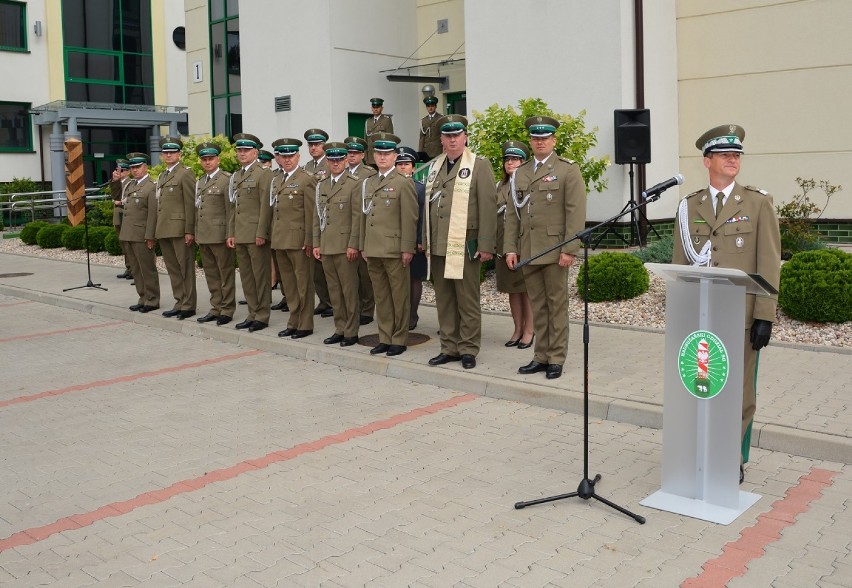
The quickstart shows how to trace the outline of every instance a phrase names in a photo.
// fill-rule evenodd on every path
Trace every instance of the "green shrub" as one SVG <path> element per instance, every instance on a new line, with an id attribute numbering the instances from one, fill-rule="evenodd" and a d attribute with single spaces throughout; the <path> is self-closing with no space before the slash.
<path id="1" fill-rule="evenodd" d="M 69 250 L 80 250 L 85 248 L 85 228 L 82 224 L 75 227 L 70 227 L 62 234 L 62 246 Z"/>
<path id="2" fill-rule="evenodd" d="M 589 302 L 597 302 L 629 299 L 640 295 L 647 291 L 649 286 L 649 276 L 641 261 L 635 256 L 627 253 L 615 252 L 605 252 L 594 256 L 589 259 Z M 585 295 L 585 271 L 581 266 L 577 279 L 576 284 L 581 297 Z"/>
<path id="3" fill-rule="evenodd" d="M 112 230 L 105 235 L 104 243 L 105 251 L 111 255 L 122 255 L 123 253 L 118 237 L 118 236 L 114 230 Z"/>
<path id="4" fill-rule="evenodd" d="M 36 239 L 37 244 L 44 249 L 52 249 L 62 247 L 62 238 L 65 231 L 69 230 L 69 226 L 61 224 L 43 226 L 38 232 Z"/>
<path id="5" fill-rule="evenodd" d="M 637 257 L 642 263 L 671 263 L 674 243 L 674 238 L 667 235 L 656 241 L 649 243 L 646 247 L 633 252 L 633 255 Z"/>
<path id="6" fill-rule="evenodd" d="M 37 244 L 37 235 L 40 229 L 48 225 L 49 223 L 42 221 L 34 221 L 26 224 L 22 229 L 20 235 L 21 240 L 26 244 L 31 245 Z"/>
<path id="7" fill-rule="evenodd" d="M 115 234 L 114 228 L 111 226 L 98 226 L 89 228 L 89 251 L 93 253 L 105 251 L 105 242 L 108 235 Z"/>
<path id="8" fill-rule="evenodd" d="M 113 227 L 113 215 L 114 205 L 112 199 L 104 199 L 106 200 L 93 201 L 88 204 L 87 218 L 90 229 L 93 227 L 100 227 L 102 226 Z"/>
<path id="9" fill-rule="evenodd" d="M 836 249 L 801 252 L 795 255 L 782 267 L 778 302 L 783 311 L 792 318 L 805 321 L 826 322 L 844 322 L 852 320 L 852 255 Z"/>

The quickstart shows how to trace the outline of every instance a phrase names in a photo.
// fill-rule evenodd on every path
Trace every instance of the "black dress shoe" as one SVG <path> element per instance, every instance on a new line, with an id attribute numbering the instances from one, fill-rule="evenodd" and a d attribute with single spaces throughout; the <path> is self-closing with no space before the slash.
<path id="1" fill-rule="evenodd" d="M 476 365 L 476 359 L 474 355 L 470 354 L 462 354 L 461 357 L 462 368 L 467 369 L 473 369 Z"/>
<path id="2" fill-rule="evenodd" d="M 556 379 L 562 376 L 562 366 L 555 364 L 548 364 L 546 371 L 546 379 Z"/>
<path id="3" fill-rule="evenodd" d="M 296 331 L 296 329 L 290 328 L 289 327 L 279 332 L 277 336 L 280 337 L 291 337 Z"/>
<path id="4" fill-rule="evenodd" d="M 359 320 L 360 325 L 365 325 L 369 324 L 373 321 L 373 317 L 366 315 L 360 315 Z"/>
<path id="5" fill-rule="evenodd" d="M 370 350 L 370 354 L 373 355 L 385 353 L 390 349 L 390 345 L 384 343 L 380 343 L 374 347 Z"/>
<path id="6" fill-rule="evenodd" d="M 461 360 L 460 356 L 449 355 L 442 353 L 434 357 L 429 360 L 428 363 L 431 366 L 436 366 L 444 364 Z"/>
<path id="7" fill-rule="evenodd" d="M 296 330 L 292 333 L 291 338 L 294 339 L 299 339 L 304 338 L 313 334 L 313 330 Z"/>
<path id="8" fill-rule="evenodd" d="M 545 363 L 540 363 L 534 360 L 528 364 L 519 368 L 517 373 L 524 374 L 531 374 L 547 370 L 549 364 Z"/>
<path id="9" fill-rule="evenodd" d="M 268 323 L 263 322 L 259 321 L 253 321 L 251 325 L 248 327 L 248 331 L 251 333 L 262 330 L 268 327 Z"/>
<path id="10" fill-rule="evenodd" d="M 518 349 L 525 349 L 529 348 L 533 345 L 535 338 L 534 334 L 533 336 L 528 343 L 524 343 L 519 340 L 517 345 Z"/>
<path id="11" fill-rule="evenodd" d="M 159 306 L 153 306 L 143 305 L 139 310 L 140 313 L 146 313 L 159 309 Z"/>
<path id="12" fill-rule="evenodd" d="M 345 337 L 341 340 L 340 345 L 342 347 L 352 346 L 358 342 L 358 336 L 355 336 L 351 337 Z"/>
<path id="13" fill-rule="evenodd" d="M 169 318 L 172 317 L 178 316 L 181 311 L 180 311 L 176 309 L 171 309 L 169 310 L 163 311 L 162 316 Z"/>
<path id="14" fill-rule="evenodd" d="M 277 310 L 288 311 L 289 309 L 286 300 L 282 299 L 279 303 L 276 304 L 271 306 L 271 310 Z"/>
<path id="15" fill-rule="evenodd" d="M 336 344 L 342 342 L 344 338 L 342 334 L 335 333 L 331 336 L 324 339 L 323 343 L 328 345 L 332 344 Z"/>
<path id="16" fill-rule="evenodd" d="M 247 305 L 247 301 L 245 300 L 241 300 L 237 303 L 240 305 Z"/>
<path id="17" fill-rule="evenodd" d="M 144 305 L 139 304 L 135 304 L 131 306 L 130 305 L 129 310 L 134 311 L 140 311 L 143 306 Z"/>
<path id="18" fill-rule="evenodd" d="M 116 274 L 116 278 L 122 279 L 126 279 L 127 278 L 131 275 L 129 271 L 126 271 L 117 275 Z"/>
<path id="19" fill-rule="evenodd" d="M 744 481 L 744 469 L 742 465 L 740 465 L 739 484 L 742 484 Z"/>
<path id="20" fill-rule="evenodd" d="M 414 331 L 412 330 L 416 329 L 418 323 L 418 319 L 414 321 L 409 323 L 408 327 L 409 331 Z"/>
<path id="21" fill-rule="evenodd" d="M 387 356 L 395 356 L 399 355 L 403 353 L 407 350 L 407 347 L 403 345 L 390 345 L 386 353 Z"/>
<path id="22" fill-rule="evenodd" d="M 128 272 L 126 272 L 125 279 L 129 280 L 133 280 L 133 276 L 132 273 Z"/>
<path id="23" fill-rule="evenodd" d="M 318 305 L 314 310 L 314 315 L 320 315 L 327 310 L 328 310 L 329 307 L 321 305 Z"/>
<path id="24" fill-rule="evenodd" d="M 519 340 L 520 339 L 516 339 L 512 340 L 508 340 L 504 345 L 506 347 L 513 347 L 518 346 Z"/>
<path id="25" fill-rule="evenodd" d="M 328 318 L 333 316 L 333 308 L 329 308 L 325 310 L 319 315 L 323 318 Z"/>
<path id="26" fill-rule="evenodd" d="M 195 310 L 183 310 L 179 312 L 177 316 L 178 320 L 183 320 L 187 318 L 189 318 L 195 315 L 196 314 Z"/>
<path id="27" fill-rule="evenodd" d="M 235 325 L 236 330 L 237 329 L 248 329 L 252 325 L 254 321 L 252 320 L 247 319 Z"/>
<path id="28" fill-rule="evenodd" d="M 201 317 L 197 318 L 197 322 L 201 323 L 205 323 L 215 321 L 217 321 L 219 317 L 211 313 L 207 313 L 207 314 Z"/>
<path id="29" fill-rule="evenodd" d="M 229 323 L 232 319 L 232 317 L 226 316 L 219 316 L 216 320 L 216 322 L 217 326 L 221 326 Z"/>

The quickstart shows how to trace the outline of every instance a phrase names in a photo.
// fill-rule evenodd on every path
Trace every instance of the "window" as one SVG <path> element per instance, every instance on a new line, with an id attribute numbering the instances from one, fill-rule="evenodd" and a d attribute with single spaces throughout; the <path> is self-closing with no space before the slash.
<path id="1" fill-rule="evenodd" d="M 26 4 L 23 2 L 8 0 L 0 0 L 0 50 L 9 51 L 27 51 L 26 18 Z"/>
<path id="2" fill-rule="evenodd" d="M 223 134 L 230 137 L 242 130 L 241 84 L 238 0 L 211 0 L 209 4 L 210 14 L 211 82 L 213 125 L 213 134 Z"/>
<path id="3" fill-rule="evenodd" d="M 31 115 L 29 113 L 31 103 L 0 102 L 0 152 L 33 152 L 33 147 Z"/>

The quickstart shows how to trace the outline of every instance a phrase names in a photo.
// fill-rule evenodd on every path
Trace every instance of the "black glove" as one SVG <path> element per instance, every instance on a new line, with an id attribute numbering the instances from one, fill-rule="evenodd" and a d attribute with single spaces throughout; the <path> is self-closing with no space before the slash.
<path id="1" fill-rule="evenodd" d="M 772 329 L 772 322 L 754 318 L 750 333 L 750 341 L 754 350 L 759 350 L 768 345 Z"/>

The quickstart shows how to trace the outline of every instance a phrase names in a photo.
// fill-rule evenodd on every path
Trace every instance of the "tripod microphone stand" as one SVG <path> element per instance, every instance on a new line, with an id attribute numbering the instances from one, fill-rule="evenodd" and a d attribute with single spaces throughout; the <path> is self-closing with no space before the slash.
<path id="1" fill-rule="evenodd" d="M 596 493 L 595 486 L 597 482 L 601 480 L 601 474 L 596 474 L 593 480 L 589 478 L 589 345 L 590 339 L 589 316 L 589 284 L 588 263 L 591 235 L 596 230 L 614 221 L 628 213 L 632 214 L 642 205 L 632 202 L 631 194 L 631 203 L 614 216 L 594 226 L 581 231 L 564 241 L 539 253 L 532 257 L 517 264 L 516 269 L 528 264 L 532 261 L 571 242 L 578 240 L 582 241 L 584 252 L 584 313 L 583 336 L 583 367 L 584 371 L 583 384 L 584 409 L 583 472 L 583 477 L 576 491 L 544 498 L 518 502 L 514 504 L 515 509 L 522 509 L 529 506 L 576 497 L 586 500 L 593 498 L 614 509 L 632 518 L 637 522 L 643 525 L 646 521 L 645 517 L 636 514 L 604 498 Z M 659 193 L 648 198 L 645 202 L 653 202 L 659 198 Z"/>
<path id="2" fill-rule="evenodd" d="M 92 282 L 90 258 L 90 247 L 88 233 L 88 213 L 87 196 L 84 194 L 82 198 L 84 207 L 84 230 L 86 250 L 86 255 L 87 273 L 88 279 L 86 285 L 63 289 L 63 292 L 86 288 L 94 288 L 107 291 L 107 288 L 101 287 L 101 284 L 95 284 Z"/>
<path id="3" fill-rule="evenodd" d="M 598 236 L 592 248 L 596 249 L 607 234 L 612 234 L 616 236 L 629 247 L 636 245 L 643 246 L 639 220 L 640 216 L 658 239 L 662 239 L 660 235 L 649 221 L 642 208 L 645 203 L 637 204 L 634 194 L 634 164 L 629 162 L 629 177 L 630 195 L 629 200 L 615 218 L 616 219 L 630 212 L 630 236 L 629 240 L 621 233 L 615 231 L 612 225 L 607 226 L 605 230 Z M 607 221 L 598 226 L 611 222 Z"/>

